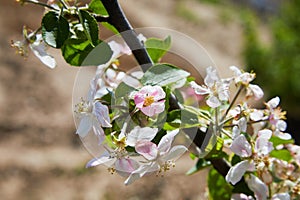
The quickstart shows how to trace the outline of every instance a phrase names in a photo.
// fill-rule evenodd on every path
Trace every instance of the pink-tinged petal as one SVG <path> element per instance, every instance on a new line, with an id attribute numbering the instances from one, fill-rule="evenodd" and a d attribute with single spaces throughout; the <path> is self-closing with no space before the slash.
<path id="1" fill-rule="evenodd" d="M 103 127 L 111 127 L 109 113 L 108 107 L 97 101 L 97 102 L 94 103 L 94 106 L 93 113 L 96 117 L 98 121 L 101 125 Z"/>
<path id="2" fill-rule="evenodd" d="M 158 153 L 158 149 L 156 145 L 156 144 L 153 143 L 149 141 L 140 141 L 136 143 L 135 149 L 137 153 L 138 153 L 148 160 L 153 160 L 157 158 Z"/>
<path id="3" fill-rule="evenodd" d="M 162 155 L 166 153 L 170 150 L 172 142 L 173 142 L 174 138 L 179 132 L 179 130 L 178 129 L 174 130 L 169 132 L 168 131 L 166 135 L 162 137 L 158 145 L 158 148 L 161 154 Z"/>
<path id="4" fill-rule="evenodd" d="M 136 126 L 128 135 L 126 142 L 127 145 L 132 146 L 134 147 L 137 142 L 143 140 L 150 141 L 155 137 L 158 130 L 157 128 L 143 127 L 142 129 L 140 126 Z"/>
<path id="5" fill-rule="evenodd" d="M 255 199 L 251 196 L 248 196 L 244 194 L 240 193 L 242 194 L 234 194 L 231 196 L 231 200 L 253 200 Z"/>
<path id="6" fill-rule="evenodd" d="M 251 165 L 249 161 L 247 159 L 236 164 L 235 166 L 231 167 L 227 174 L 225 178 L 228 183 L 232 183 L 234 185 L 241 180 L 245 173 L 250 167 Z"/>
<path id="7" fill-rule="evenodd" d="M 101 145 L 103 142 L 105 138 L 105 135 L 103 129 L 99 126 L 93 126 L 93 129 L 95 134 L 98 138 L 98 145 Z"/>
<path id="8" fill-rule="evenodd" d="M 146 106 L 148 107 L 143 107 L 139 109 L 146 115 L 150 117 L 154 116 L 155 114 L 155 107 L 151 106 Z"/>
<path id="9" fill-rule="evenodd" d="M 210 92 L 210 91 L 207 87 L 199 86 L 196 82 L 192 81 L 193 82 L 190 82 L 191 87 L 193 88 L 196 94 L 201 95 L 209 94 Z"/>
<path id="10" fill-rule="evenodd" d="M 250 90 L 251 90 L 253 94 L 255 99 L 258 100 L 262 98 L 264 94 L 263 90 L 257 85 L 252 84 L 248 84 L 250 85 L 248 86 Z"/>
<path id="11" fill-rule="evenodd" d="M 128 176 L 129 175 L 139 167 L 139 166 L 138 162 L 132 159 L 128 158 L 120 158 L 122 159 L 117 159 L 115 163 L 115 169 L 117 170 L 118 174 L 124 177 Z"/>
<path id="12" fill-rule="evenodd" d="M 140 109 L 143 108 L 145 99 L 145 96 L 139 93 L 138 93 L 134 96 L 134 100 L 136 107 Z"/>
<path id="13" fill-rule="evenodd" d="M 258 137 L 255 143 L 255 151 L 260 155 L 267 155 L 274 149 L 273 147 L 273 143 L 268 141 L 270 140 L 266 137 L 260 136 L 262 137 Z"/>
<path id="14" fill-rule="evenodd" d="M 165 98 L 166 96 L 165 92 L 163 90 L 160 86 L 153 86 L 153 90 L 155 90 L 151 93 L 149 94 L 152 96 L 154 96 L 154 100 L 157 101 L 158 101 Z"/>
<path id="15" fill-rule="evenodd" d="M 113 165 L 116 160 L 116 158 L 112 158 L 110 157 L 108 152 L 106 152 L 99 158 L 95 158 L 91 160 L 86 164 L 86 168 L 92 167 L 96 167 L 95 166 L 104 164 L 109 166 Z"/>
<path id="16" fill-rule="evenodd" d="M 290 200 L 290 195 L 287 193 L 279 193 L 274 195 L 273 195 L 271 199 L 272 200 Z"/>
<path id="17" fill-rule="evenodd" d="M 84 115 L 81 119 L 78 127 L 76 132 L 79 136 L 83 138 L 84 137 L 88 134 L 91 129 L 93 124 L 92 119 L 90 115 Z"/>
<path id="18" fill-rule="evenodd" d="M 244 135 L 239 135 L 238 137 L 234 139 L 230 147 L 230 148 L 233 152 L 239 156 L 244 157 L 250 157 L 252 154 L 252 150 L 251 146 Z"/>
<path id="19" fill-rule="evenodd" d="M 247 180 L 246 181 L 248 185 L 249 189 L 253 191 L 257 200 L 266 200 L 268 196 L 268 188 L 265 183 L 264 183 L 257 177 L 252 174 L 250 174 L 250 178 Z"/>
<path id="20" fill-rule="evenodd" d="M 152 170 L 152 165 L 150 164 L 145 164 L 147 165 L 142 165 L 137 169 L 131 173 L 129 177 L 125 180 L 124 184 L 127 185 L 131 184 L 135 181 L 142 177 L 149 172 L 153 171 Z M 157 171 L 159 169 L 158 165 L 157 167 Z"/>
<path id="21" fill-rule="evenodd" d="M 185 146 L 181 145 L 177 145 L 173 147 L 172 147 L 170 151 L 161 158 L 162 160 L 167 161 L 171 160 L 174 161 L 176 160 L 183 154 L 188 150 Z"/>
<path id="22" fill-rule="evenodd" d="M 209 107 L 214 108 L 215 108 L 221 105 L 221 103 L 219 99 L 215 96 L 210 96 L 207 100 L 206 102 Z"/>

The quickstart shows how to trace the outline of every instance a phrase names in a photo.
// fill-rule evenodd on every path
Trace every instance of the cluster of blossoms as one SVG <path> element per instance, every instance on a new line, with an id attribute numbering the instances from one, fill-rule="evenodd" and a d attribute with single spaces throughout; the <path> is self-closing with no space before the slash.
<path id="1" fill-rule="evenodd" d="M 102 155 L 88 162 L 87 167 L 106 165 L 111 173 L 117 173 L 122 176 L 126 177 L 125 184 L 130 184 L 139 178 L 149 174 L 166 172 L 173 166 L 176 159 L 189 149 L 183 145 L 172 145 L 174 138 L 187 127 L 197 127 L 208 134 L 218 138 L 217 143 L 222 146 L 213 154 L 225 153 L 222 157 L 227 160 L 231 167 L 225 178 L 233 187 L 241 181 L 245 181 L 249 192 L 245 194 L 232 192 L 232 199 L 293 199 L 298 197 L 300 193 L 300 159 L 299 146 L 293 144 L 290 134 L 285 132 L 286 127 L 285 116 L 286 112 L 282 111 L 279 106 L 280 98 L 276 97 L 265 103 L 265 109 L 256 109 L 246 101 L 250 99 L 257 100 L 262 98 L 264 93 L 259 86 L 251 83 L 255 77 L 254 73 L 244 72 L 234 66 L 230 66 L 233 76 L 228 78 L 220 78 L 215 68 L 209 66 L 206 70 L 207 74 L 202 85 L 188 79 L 189 73 L 178 79 L 155 80 L 154 75 L 148 76 L 156 70 L 149 69 L 146 73 L 138 72 L 127 74 L 120 70 L 118 58 L 125 54 L 130 55 L 130 51 L 126 46 L 111 41 L 109 44 L 114 53 L 109 62 L 103 65 L 98 66 L 95 77 L 91 82 L 87 99 L 76 105 L 76 114 L 80 121 L 76 132 L 83 138 L 92 131 L 97 137 L 99 146 L 105 149 Z M 178 93 L 186 95 L 180 88 L 187 88 L 188 93 L 193 89 L 195 99 L 205 99 L 207 106 L 192 108 L 183 101 L 179 102 L 179 109 L 171 110 L 168 102 L 172 95 L 179 99 Z M 182 114 L 177 118 L 172 114 L 178 111 L 185 111 L 196 115 L 196 119 L 192 122 L 184 122 Z M 211 153 L 198 159 L 208 159 Z M 182 84 L 173 84 L 180 81 Z M 200 156 L 202 150 L 198 149 Z M 235 89 L 235 94 L 231 95 Z"/>
<path id="2" fill-rule="evenodd" d="M 188 145 L 176 144 L 175 140 L 181 133 L 197 145 L 196 151 L 190 151 L 191 157 L 199 159 L 196 166 L 192 169 L 192 173 L 209 166 L 217 168 L 212 161 L 216 159 L 222 159 L 230 168 L 226 174 L 224 179 L 229 197 L 234 200 L 266 199 L 279 200 L 300 199 L 300 146 L 295 145 L 291 135 L 285 132 L 287 127 L 285 120 L 286 112 L 281 110 L 279 96 L 266 101 L 264 109 L 256 109 L 254 105 L 260 104 L 254 101 L 262 99 L 264 93 L 260 87 L 252 83 L 255 78 L 255 73 L 244 72 L 235 66 L 231 66 L 232 76 L 227 78 L 221 78 L 214 67 L 208 67 L 202 85 L 197 84 L 189 73 L 170 64 L 159 64 L 160 58 L 170 49 L 170 37 L 163 40 L 146 38 L 141 35 L 137 37 L 144 45 L 153 62 L 157 63 L 144 72 L 136 71 L 131 73 L 123 71 L 119 58 L 124 55 L 131 55 L 131 51 L 127 45 L 118 43 L 114 41 L 107 43 L 99 39 L 98 23 L 95 16 L 100 17 L 100 21 L 113 17 L 107 13 L 102 1 L 92 1 L 87 5 L 78 8 L 77 0 L 71 6 L 69 1 L 61 0 L 49 0 L 45 3 L 35 0 L 18 0 L 21 4 L 32 3 L 45 7 L 46 11 L 39 29 L 33 31 L 23 28 L 23 41 L 12 41 L 12 45 L 20 55 L 27 56 L 30 50 L 46 65 L 53 69 L 56 65 L 55 59 L 46 52 L 48 46 L 61 49 L 65 59 L 69 64 L 77 66 L 88 65 L 98 65 L 95 75 L 91 81 L 87 97 L 82 99 L 75 107 L 75 115 L 79 121 L 76 132 L 83 140 L 91 136 L 96 139 L 95 143 L 101 154 L 97 153 L 87 164 L 87 168 L 105 164 L 111 174 L 116 173 L 126 178 L 124 183 L 127 185 L 146 175 L 155 174 L 163 174 L 175 166 L 175 161 L 188 150 Z M 84 63 L 88 56 L 101 43 L 100 51 L 105 58 L 98 62 Z M 196 134 L 205 134 L 202 141 L 196 141 L 203 137 Z M 209 188 L 210 192 L 218 189 L 216 184 L 216 188 Z M 218 199 L 224 196 L 211 197 Z M 190 131 L 196 130 L 195 134 Z M 111 22 L 116 20 L 106 20 Z"/>

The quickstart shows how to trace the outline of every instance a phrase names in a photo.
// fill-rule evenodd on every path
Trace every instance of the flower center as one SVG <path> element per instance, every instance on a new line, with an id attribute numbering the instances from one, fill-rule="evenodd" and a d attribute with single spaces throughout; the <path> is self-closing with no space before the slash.
<path id="1" fill-rule="evenodd" d="M 144 107 L 150 106 L 154 101 L 154 96 L 148 96 L 146 97 L 145 97 L 144 102 L 143 106 L 144 104 Z"/>

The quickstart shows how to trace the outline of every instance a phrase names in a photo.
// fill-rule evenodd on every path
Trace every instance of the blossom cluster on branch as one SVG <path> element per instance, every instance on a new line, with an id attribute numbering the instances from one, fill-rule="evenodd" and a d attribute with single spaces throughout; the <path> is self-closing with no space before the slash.
<path id="1" fill-rule="evenodd" d="M 29 47 L 39 59 L 50 68 L 54 68 L 56 64 L 55 59 L 46 52 L 46 46 L 60 49 L 66 61 L 73 66 L 98 66 L 86 96 L 81 98 L 73 109 L 78 122 L 76 132 L 83 140 L 91 135 L 96 138 L 97 147 L 104 150 L 87 163 L 85 167 L 94 167 L 100 165 L 106 165 L 110 173 L 125 177 L 125 184 L 129 185 L 143 177 L 152 174 L 163 175 L 175 166 L 175 161 L 188 150 L 192 159 L 198 159 L 196 164 L 187 174 L 192 174 L 204 168 L 210 168 L 208 180 L 209 194 L 212 199 L 256 199 L 260 200 L 271 199 L 300 199 L 300 147 L 295 144 L 290 134 L 286 132 L 286 112 L 279 107 L 280 97 L 275 97 L 264 103 L 264 107 L 256 108 L 265 93 L 258 85 L 253 84 L 256 74 L 252 72 L 245 72 L 234 66 L 229 67 L 232 73 L 231 77 L 221 78 L 214 67 L 208 67 L 203 82 L 196 80 L 187 71 L 168 63 L 160 63 L 161 58 L 168 52 L 171 44 L 171 38 L 167 37 L 163 39 L 151 38 L 136 35 L 128 26 L 130 34 L 119 33 L 128 44 L 114 41 L 106 42 L 99 39 L 98 21 L 110 30 L 116 32 L 120 31 L 118 20 L 114 18 L 114 10 L 122 15 L 116 0 L 110 4 L 105 0 L 93 0 L 87 6 L 71 5 L 64 0 L 43 2 L 35 0 L 23 0 L 22 3 L 32 3 L 47 7 L 40 28 L 29 33 L 26 27 L 23 32 L 24 40 L 11 43 L 21 55 L 27 56 Z M 129 72 L 124 70 L 121 57 L 134 55 L 137 60 L 141 60 L 139 55 L 146 53 L 143 58 L 152 60 L 151 67 L 140 64 L 143 71 L 139 70 Z M 216 161 L 221 159 L 229 168 L 224 177 L 217 170 Z M 131 47 L 130 41 L 134 41 L 143 51 L 139 52 Z M 198 143 L 196 150 L 190 151 L 191 142 Z M 202 141 L 195 141 L 199 134 L 204 135 Z M 180 137 L 184 137 L 189 143 L 185 143 Z M 194 134 L 190 134 L 190 130 L 196 130 Z M 135 39 L 128 40 L 127 35 Z"/>

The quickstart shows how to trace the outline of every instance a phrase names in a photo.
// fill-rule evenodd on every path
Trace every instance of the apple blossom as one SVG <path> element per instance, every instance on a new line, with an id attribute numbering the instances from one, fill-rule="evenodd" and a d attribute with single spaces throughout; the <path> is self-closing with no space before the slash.
<path id="1" fill-rule="evenodd" d="M 216 70 L 212 67 L 208 67 L 206 70 L 207 74 L 204 80 L 205 85 L 199 86 L 196 82 L 192 81 L 190 84 L 193 89 L 194 89 L 196 94 L 203 95 L 208 95 L 206 102 L 209 107 L 215 108 L 221 105 L 221 101 L 228 101 L 229 97 L 229 81 L 220 79 L 218 75 Z"/>
<path id="2" fill-rule="evenodd" d="M 37 34 L 34 32 L 28 34 L 28 31 L 24 26 L 23 31 L 23 37 L 24 37 L 23 41 L 20 41 L 12 42 L 11 46 L 16 48 L 18 53 L 22 56 L 28 57 L 28 47 L 29 47 L 37 58 L 44 64 L 48 67 L 52 69 L 56 67 L 56 62 L 53 56 L 49 55 L 46 51 L 47 47 L 46 43 L 44 42 L 41 34 Z"/>
<path id="3" fill-rule="evenodd" d="M 134 101 L 136 105 L 137 108 L 141 110 L 144 114 L 151 117 L 164 111 L 165 108 L 164 99 L 166 96 L 165 92 L 163 90 L 160 86 L 152 86 L 149 85 L 142 87 L 138 92 L 134 94 Z"/>
<path id="4" fill-rule="evenodd" d="M 158 173 L 169 171 L 170 167 L 174 166 L 174 161 L 182 154 L 187 151 L 186 147 L 182 145 L 177 145 L 171 148 L 171 145 L 173 141 L 175 136 L 178 134 L 179 130 L 176 130 L 169 132 L 164 136 L 163 136 L 158 145 L 149 141 L 141 141 L 137 142 L 136 147 L 135 145 L 136 152 L 143 156 L 147 161 L 141 165 L 137 170 L 133 171 L 125 182 L 126 185 L 131 183 L 145 175 L 145 174 L 155 172 L 153 171 L 158 171 Z"/>

